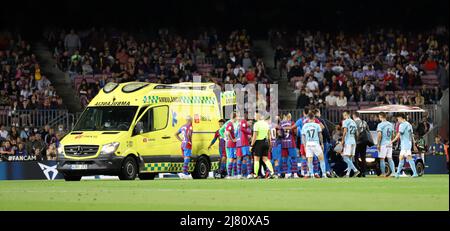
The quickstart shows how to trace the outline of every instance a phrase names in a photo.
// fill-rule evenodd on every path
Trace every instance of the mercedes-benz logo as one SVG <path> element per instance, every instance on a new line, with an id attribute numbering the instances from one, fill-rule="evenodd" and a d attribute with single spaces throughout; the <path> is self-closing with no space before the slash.
<path id="1" fill-rule="evenodd" d="M 75 151 L 74 155 L 82 155 L 83 149 L 83 147 L 82 146 L 78 146 L 76 151 Z"/>

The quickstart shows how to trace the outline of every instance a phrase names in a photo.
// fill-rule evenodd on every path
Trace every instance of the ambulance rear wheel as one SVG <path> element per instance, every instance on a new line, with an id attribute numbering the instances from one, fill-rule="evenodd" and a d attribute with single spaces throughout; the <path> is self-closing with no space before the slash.
<path id="1" fill-rule="evenodd" d="M 206 156 L 202 156 L 200 157 L 199 157 L 196 163 L 195 168 L 192 174 L 192 177 L 195 179 L 205 179 L 208 177 L 210 170 L 211 167 L 209 161 Z"/>
<path id="2" fill-rule="evenodd" d="M 138 176 L 139 179 L 142 180 L 154 180 L 155 176 L 156 178 L 156 173 L 139 173 Z"/>
<path id="3" fill-rule="evenodd" d="M 133 180 L 136 178 L 138 169 L 137 167 L 136 160 L 132 157 L 127 157 L 123 162 L 119 175 L 119 179 L 122 180 Z"/>

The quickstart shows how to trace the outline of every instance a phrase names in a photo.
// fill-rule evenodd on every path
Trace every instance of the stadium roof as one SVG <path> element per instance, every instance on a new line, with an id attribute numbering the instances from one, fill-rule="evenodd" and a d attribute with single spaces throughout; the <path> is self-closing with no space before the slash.
<path id="1" fill-rule="evenodd" d="M 0 10 L 0 28 L 17 28 L 23 31 L 31 30 L 30 35 L 42 35 L 42 30 L 48 27 L 58 27 L 78 29 L 112 27 L 146 31 L 156 28 L 166 27 L 189 32 L 200 27 L 208 28 L 212 27 L 218 30 L 232 30 L 242 28 L 248 29 L 251 34 L 257 33 L 266 36 L 268 29 L 273 28 L 292 30 L 307 29 L 329 31 L 339 30 L 359 32 L 363 30 L 381 28 L 389 28 L 406 29 L 414 31 L 428 30 L 441 25 L 448 26 L 449 16 L 448 11 L 449 1 L 389 0 L 368 1 L 350 0 L 337 1 L 323 0 L 316 1 L 298 0 L 280 0 L 271 2 L 232 0 L 181 0 L 145 1 L 141 0 L 112 2 L 105 0 L 79 0 L 75 1 L 29 0 L 20 0 L 16 1 L 3 1 Z"/>

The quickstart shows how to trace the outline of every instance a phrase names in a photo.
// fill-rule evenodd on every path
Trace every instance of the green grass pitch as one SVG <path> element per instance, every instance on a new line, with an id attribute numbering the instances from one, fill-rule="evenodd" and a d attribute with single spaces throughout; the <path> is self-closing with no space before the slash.
<path id="1" fill-rule="evenodd" d="M 371 177 L 366 178 L 312 179 L 242 180 L 167 180 L 139 181 L 93 180 L 77 182 L 65 182 L 61 180 L 51 181 L 0 181 L 0 210 L 142 210 L 180 210 L 184 211 L 201 210 L 274 210 L 278 211 L 301 210 L 324 210 L 328 211 L 355 210 L 396 210 L 405 211 L 436 210 L 449 210 L 449 175 L 426 175 L 419 178 L 410 178 L 390 179 Z"/>

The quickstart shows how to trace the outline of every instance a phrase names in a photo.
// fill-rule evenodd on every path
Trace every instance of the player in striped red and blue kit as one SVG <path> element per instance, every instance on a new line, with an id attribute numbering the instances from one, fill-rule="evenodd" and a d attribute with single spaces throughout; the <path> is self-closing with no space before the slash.
<path id="1" fill-rule="evenodd" d="M 279 118 L 280 117 L 276 116 L 275 121 L 270 124 L 270 138 L 271 156 L 271 160 L 272 164 L 274 167 L 274 174 L 278 176 L 280 175 L 281 171 L 281 162 L 282 164 L 281 155 L 281 149 L 282 151 L 281 142 L 281 138 L 280 140 L 281 134 L 280 127 L 278 123 L 279 123 Z"/>
<path id="2" fill-rule="evenodd" d="M 234 123 L 235 123 L 237 118 L 237 115 L 234 111 L 231 115 L 231 119 L 230 120 L 226 125 L 225 133 L 227 141 L 226 143 L 227 155 L 227 179 L 230 179 L 236 176 L 236 171 L 234 171 L 236 164 L 236 141 Z"/>
<path id="3" fill-rule="evenodd" d="M 298 154 L 296 146 L 296 139 L 294 133 L 293 128 L 295 124 L 291 120 L 291 114 L 286 114 L 280 124 L 282 136 L 281 140 L 283 168 L 282 172 L 287 173 L 286 177 L 292 176 L 293 177 L 298 178 Z M 287 169 L 284 168 L 287 165 Z M 286 162 L 287 164 L 283 164 Z"/>
<path id="4" fill-rule="evenodd" d="M 303 116 L 298 119 L 295 123 L 294 127 L 296 128 L 297 132 L 297 138 L 298 136 L 297 143 L 297 147 L 298 147 L 301 158 L 300 157 L 301 168 L 301 172 L 303 172 L 303 175 L 307 175 L 308 170 L 307 167 L 307 162 L 305 156 L 305 152 L 304 147 L 301 140 L 301 133 L 302 127 L 304 122 L 302 121 L 306 120 L 306 114 L 307 109 L 304 109 L 303 112 Z"/>
<path id="5" fill-rule="evenodd" d="M 216 131 L 213 139 L 208 147 L 209 150 L 213 145 L 214 145 L 218 138 L 219 140 L 219 150 L 220 160 L 219 173 L 222 174 L 226 171 L 226 164 L 227 158 L 225 148 L 225 139 L 221 135 L 219 130 Z M 225 121 L 224 119 L 220 119 L 219 122 L 219 127 L 221 127 L 223 126 Z"/>
<path id="6" fill-rule="evenodd" d="M 414 148 L 414 152 L 418 152 L 413 135 L 413 129 L 411 124 L 407 120 L 406 122 L 406 117 L 404 113 L 400 113 L 396 116 L 399 123 L 400 123 L 399 127 L 399 131 L 395 137 L 390 143 L 391 145 L 400 138 L 400 149 L 399 162 L 395 176 L 397 179 L 404 166 L 404 158 L 407 159 L 413 172 L 413 178 L 418 176 L 414 160 L 412 158 L 412 154 L 411 149 Z"/>
<path id="7" fill-rule="evenodd" d="M 192 132 L 193 134 L 192 120 L 191 116 L 187 116 L 186 119 L 186 124 L 184 125 L 176 132 L 175 136 L 180 142 L 181 140 L 181 147 L 184 161 L 183 164 L 183 173 L 179 174 L 180 178 L 185 179 L 192 179 L 192 176 L 188 173 L 190 160 L 192 153 Z M 182 136 L 182 138 L 179 137 L 180 133 Z"/>
<path id="8" fill-rule="evenodd" d="M 238 116 L 238 124 L 237 128 L 235 132 L 236 138 L 236 148 L 237 166 L 237 170 L 236 168 L 238 178 L 242 178 L 242 176 L 247 177 L 252 171 L 250 147 L 249 142 L 249 138 L 252 133 L 250 129 L 246 119 L 243 117 Z"/>

